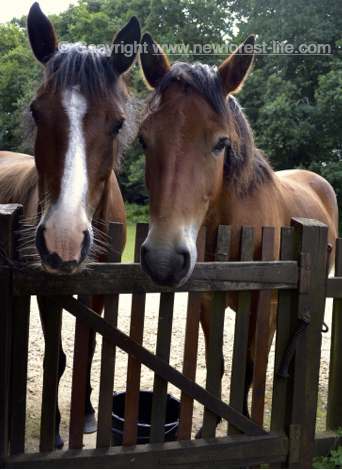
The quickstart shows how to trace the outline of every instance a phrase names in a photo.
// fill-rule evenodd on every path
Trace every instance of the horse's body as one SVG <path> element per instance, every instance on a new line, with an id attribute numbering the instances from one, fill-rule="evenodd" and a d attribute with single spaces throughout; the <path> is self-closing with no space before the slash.
<path id="1" fill-rule="evenodd" d="M 329 227 L 329 241 L 334 247 L 338 228 L 338 211 L 335 193 L 328 182 L 316 174 L 301 170 L 293 170 L 274 173 L 260 151 L 255 147 L 252 134 L 242 110 L 230 93 L 238 90 L 247 74 L 253 58 L 253 52 L 244 50 L 245 45 L 254 45 L 254 38 L 250 36 L 243 45 L 215 71 L 206 66 L 177 63 L 171 67 L 161 50 L 159 55 L 153 55 L 155 44 L 149 33 L 144 34 L 142 44 L 147 44 L 147 50 L 141 54 L 141 63 L 147 84 L 155 90 L 150 100 L 148 112 L 141 124 L 139 134 L 146 157 L 146 181 L 150 197 L 150 230 L 141 252 L 142 266 L 155 284 L 175 287 L 184 283 L 190 276 L 196 261 L 196 241 L 199 229 L 203 224 L 207 229 L 206 261 L 214 259 L 218 225 L 222 224 L 231 225 L 231 239 L 230 260 L 238 261 L 241 230 L 242 226 L 255 226 L 254 259 L 260 261 L 262 226 L 275 226 L 274 260 L 279 259 L 280 227 L 291 225 L 291 217 L 315 218 Z M 244 413 L 248 416 L 247 397 L 253 375 L 255 330 L 258 293 L 252 295 L 244 408 Z M 207 293 L 202 296 L 201 321 L 207 346 L 210 326 L 211 294 Z M 271 310 L 269 346 L 275 330 L 277 295 L 274 291 Z M 227 293 L 227 305 L 236 311 L 237 293 Z"/>
<path id="2" fill-rule="evenodd" d="M 133 63 L 136 53 L 128 56 L 114 50 L 110 57 L 77 45 L 70 45 L 67 52 L 58 51 L 58 41 L 52 24 L 36 3 L 30 9 L 27 24 L 29 38 L 33 53 L 45 68 L 45 79 L 29 106 L 35 126 L 34 158 L 28 155 L 0 152 L 0 203 L 21 203 L 24 207 L 24 223 L 36 225 L 36 230 L 26 233 L 28 244 L 36 245 L 43 268 L 56 274 L 72 274 L 82 269 L 89 260 L 104 262 L 107 258 L 106 250 L 109 222 L 119 222 L 124 225 L 122 250 L 126 239 L 126 227 L 125 208 L 114 171 L 118 167 L 122 148 L 135 133 L 134 120 L 134 106 L 122 75 Z M 91 330 L 89 346 L 85 414 L 85 432 L 92 432 L 96 430 L 94 411 L 90 401 L 90 369 L 95 346 L 95 333 Z M 133 16 L 127 25 L 118 32 L 113 41 L 113 45 L 139 44 L 141 35 L 140 22 Z M 48 311 L 45 297 L 37 297 L 44 332 Z M 101 315 L 104 304 L 104 296 L 91 296 L 91 308 Z M 64 443 L 59 434 L 60 415 L 57 407 L 55 446 L 60 448 Z M 59 379 L 64 371 L 66 358 L 61 346 L 59 365 Z"/>
<path id="3" fill-rule="evenodd" d="M 37 188 L 38 177 L 34 161 L 34 157 L 28 155 L 4 151 L 0 151 L 0 202 L 23 204 L 24 218 L 34 224 L 36 223 L 38 202 L 38 186 Z"/>

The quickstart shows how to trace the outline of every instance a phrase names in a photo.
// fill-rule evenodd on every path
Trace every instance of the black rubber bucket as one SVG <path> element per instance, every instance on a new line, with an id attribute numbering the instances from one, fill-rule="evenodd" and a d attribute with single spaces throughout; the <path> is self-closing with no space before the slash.
<path id="1" fill-rule="evenodd" d="M 153 392 L 149 391 L 139 391 L 139 408 L 138 421 L 137 444 L 145 444 L 149 443 Z M 121 446 L 123 441 L 125 401 L 126 392 L 114 393 L 113 397 L 112 420 L 112 440 L 112 446 Z M 180 401 L 168 393 L 167 398 L 165 429 L 165 441 L 173 441 L 177 440 L 179 420 Z"/>

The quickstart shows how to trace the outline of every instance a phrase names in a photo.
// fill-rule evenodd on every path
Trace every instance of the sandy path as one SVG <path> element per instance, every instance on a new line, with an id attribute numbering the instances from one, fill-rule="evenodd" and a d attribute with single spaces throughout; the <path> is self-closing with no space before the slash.
<path id="1" fill-rule="evenodd" d="M 32 298 L 30 329 L 27 396 L 28 420 L 38 420 L 40 415 L 44 348 L 44 342 L 35 298 Z M 70 411 L 71 385 L 75 320 L 73 316 L 64 311 L 62 333 L 64 350 L 67 356 L 67 367 L 59 386 L 59 403 L 62 416 L 62 422 L 61 433 L 67 448 L 68 436 L 68 424 Z M 171 349 L 171 365 L 181 371 L 184 345 L 184 337 L 187 302 L 187 294 L 176 294 Z M 159 294 L 147 294 L 144 339 L 144 346 L 155 353 L 157 324 L 158 320 Z M 224 401 L 229 402 L 229 389 L 230 371 L 233 343 L 235 313 L 227 308 L 225 322 L 224 343 L 225 373 L 222 390 Z M 323 402 L 326 403 L 329 368 L 330 344 L 330 331 L 323 336 L 319 391 L 323 398 Z M 92 371 L 92 402 L 97 412 L 98 402 L 101 346 L 101 337 L 98 335 Z M 117 354 L 114 390 L 119 391 L 125 390 L 127 369 L 127 355 L 118 349 Z M 119 328 L 129 334 L 131 295 L 120 295 L 119 314 Z M 198 354 L 197 381 L 201 386 L 205 386 L 206 373 L 205 362 L 204 339 L 202 331 L 200 331 Z M 153 373 L 143 366 L 141 376 L 141 390 L 153 390 Z M 203 407 L 195 402 L 193 425 L 193 436 L 202 425 Z M 266 395 L 270 397 L 273 374 L 274 349 L 273 345 L 268 365 Z M 84 443 L 87 448 L 96 447 L 96 434 L 84 435 Z M 27 440 L 27 451 L 38 451 L 39 441 L 34 437 Z M 327 324 L 331 326 L 331 317 L 332 299 L 328 299 L 325 319 Z M 225 435 L 227 422 L 219 424 L 217 436 Z M 179 398 L 181 392 L 170 384 L 168 391 Z"/>

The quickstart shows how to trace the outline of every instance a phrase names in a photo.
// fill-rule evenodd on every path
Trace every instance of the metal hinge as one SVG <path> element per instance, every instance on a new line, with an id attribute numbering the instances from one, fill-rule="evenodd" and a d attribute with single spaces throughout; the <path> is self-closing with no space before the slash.
<path id="1" fill-rule="evenodd" d="M 308 253 L 300 253 L 299 260 L 299 293 L 301 294 L 305 293 L 309 293 L 310 277 L 310 269 L 311 261 L 310 254 Z"/>
<path id="2" fill-rule="evenodd" d="M 289 466 L 299 461 L 300 436 L 301 434 L 301 426 L 298 424 L 291 424 L 289 428 L 289 449 L 288 464 Z"/>

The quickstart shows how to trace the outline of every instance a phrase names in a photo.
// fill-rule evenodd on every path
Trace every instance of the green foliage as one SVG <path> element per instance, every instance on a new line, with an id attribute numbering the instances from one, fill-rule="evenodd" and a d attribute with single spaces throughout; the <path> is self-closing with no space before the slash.
<path id="1" fill-rule="evenodd" d="M 129 202 L 143 205 L 147 203 L 149 198 L 147 189 L 145 185 L 145 180 L 144 176 L 145 168 L 145 158 L 143 154 L 139 143 L 135 141 L 129 150 L 127 150 L 123 156 L 123 162 L 118 176 L 118 180 L 124 199 Z"/>
<path id="2" fill-rule="evenodd" d="M 318 163 L 316 162 L 310 165 L 309 170 L 319 174 L 326 179 L 327 179 L 334 189 L 336 194 L 339 207 L 339 227 L 341 232 L 342 226 L 342 172 L 342 165 L 340 161 L 336 161 L 338 162 Z"/>
<path id="3" fill-rule="evenodd" d="M 314 162 L 340 161 L 341 153 L 341 128 L 337 129 L 337 124 L 342 118 L 340 75 L 341 69 L 342 50 L 341 46 L 342 4 L 329 0 L 323 4 L 315 0 L 311 2 L 292 0 L 287 1 L 271 0 L 267 2 L 234 0 L 232 8 L 239 20 L 239 41 L 252 32 L 256 34 L 258 44 L 266 43 L 269 48 L 276 42 L 286 41 L 298 50 L 301 44 L 328 44 L 331 48 L 331 55 L 318 55 L 312 56 L 300 54 L 284 55 L 258 55 L 251 75 L 247 81 L 240 97 L 256 134 L 257 142 L 266 152 L 275 169 L 294 168 L 300 164 L 306 168 Z"/>
<path id="4" fill-rule="evenodd" d="M 135 224 L 139 222 L 148 223 L 149 221 L 149 210 L 148 206 L 144 206 L 136 204 L 125 203 L 125 205 L 127 224 L 130 225 Z"/>
<path id="5" fill-rule="evenodd" d="M 257 55 L 252 71 L 239 95 L 239 101 L 244 107 L 255 135 L 257 145 L 264 151 L 275 170 L 279 170 L 299 167 L 317 172 L 328 179 L 339 197 L 341 185 L 342 149 L 342 50 L 342 3 L 330 0 L 323 3 L 316 0 L 308 2 L 301 0 L 233 0 L 230 11 L 236 16 L 239 32 L 235 42 L 240 42 L 249 34 L 256 33 L 256 43 L 260 45 L 264 43 L 269 47 L 284 41 L 298 51 L 301 44 L 328 44 L 332 50 L 330 55 L 307 55 L 303 54 L 281 55 Z M 342 199 L 338 198 L 340 212 L 342 212 Z"/>
<path id="6" fill-rule="evenodd" d="M 328 456 L 318 458 L 317 457 L 313 463 L 313 468 L 320 469 L 342 468 L 342 446 L 338 446 L 338 449 L 336 450 L 331 449 L 331 450 Z M 341 438 L 342 436 L 342 428 L 340 427 L 339 426 L 338 433 Z"/>
<path id="7" fill-rule="evenodd" d="M 0 24 L 0 136 L 0 146 L 1 150 L 24 151 L 29 149 L 23 145 L 23 132 L 20 126 L 23 119 L 22 114 L 22 110 L 27 106 L 33 95 L 42 76 L 42 68 L 33 58 L 24 33 L 20 27 L 10 23 Z"/>

